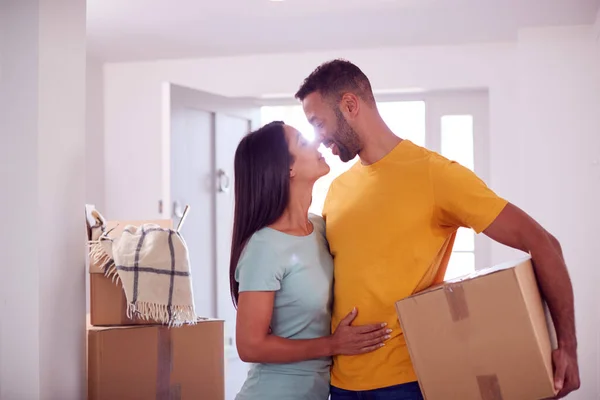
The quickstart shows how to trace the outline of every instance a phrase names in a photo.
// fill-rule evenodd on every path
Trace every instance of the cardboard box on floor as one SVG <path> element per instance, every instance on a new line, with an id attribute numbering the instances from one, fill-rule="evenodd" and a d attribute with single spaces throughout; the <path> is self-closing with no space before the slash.
<path id="1" fill-rule="evenodd" d="M 88 400 L 137 399 L 224 400 L 224 344 L 223 321 L 217 320 L 204 320 L 196 324 L 170 328 L 163 326 L 143 326 L 93 327 L 88 330 Z"/>
<path id="2" fill-rule="evenodd" d="M 397 302 L 396 306 L 411 358 L 426 400 L 460 399 L 465 400 L 527 400 L 547 398 L 555 395 L 551 357 L 553 329 L 543 305 L 530 259 L 529 258 L 479 271 L 467 277 L 441 284 Z"/>
<path id="3" fill-rule="evenodd" d="M 159 323 L 155 321 L 136 318 L 131 319 L 127 317 L 127 302 L 125 294 L 121 284 L 105 276 L 100 266 L 95 264 L 90 259 L 90 265 L 89 269 L 90 277 L 90 323 L 94 326 L 146 325 Z M 144 220 L 142 221 L 107 221 L 106 226 L 107 231 L 112 230 L 110 234 L 111 238 L 118 237 L 127 225 L 139 226 L 143 224 L 150 223 L 156 224 L 163 228 L 167 229 L 172 228 L 172 220 Z"/>

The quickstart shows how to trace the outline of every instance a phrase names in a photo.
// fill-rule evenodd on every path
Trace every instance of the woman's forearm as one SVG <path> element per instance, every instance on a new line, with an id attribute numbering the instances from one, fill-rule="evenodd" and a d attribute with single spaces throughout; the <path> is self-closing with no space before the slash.
<path id="1" fill-rule="evenodd" d="M 314 339 L 287 339 L 272 335 L 268 335 L 259 341 L 253 342 L 240 342 L 238 338 L 238 352 L 242 361 L 253 363 L 290 363 L 330 356 L 333 355 L 333 350 L 332 337 L 328 336 Z"/>

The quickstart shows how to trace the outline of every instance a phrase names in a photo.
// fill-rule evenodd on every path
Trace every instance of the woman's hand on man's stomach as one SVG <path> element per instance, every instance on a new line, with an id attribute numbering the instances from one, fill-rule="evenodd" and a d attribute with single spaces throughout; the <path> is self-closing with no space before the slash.
<path id="1" fill-rule="evenodd" d="M 368 325 L 352 326 L 353 321 L 357 315 L 357 310 L 355 307 L 339 324 L 332 335 L 330 337 L 331 355 L 357 355 L 373 351 L 378 349 L 385 345 L 385 341 L 390 338 L 391 329 L 386 328 L 387 323 L 372 324 Z"/>

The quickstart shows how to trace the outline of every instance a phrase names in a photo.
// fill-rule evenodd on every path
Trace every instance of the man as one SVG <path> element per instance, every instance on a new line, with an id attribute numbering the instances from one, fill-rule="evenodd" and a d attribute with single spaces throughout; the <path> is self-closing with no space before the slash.
<path id="1" fill-rule="evenodd" d="M 470 170 L 437 154 L 398 137 L 387 127 L 378 112 L 369 80 L 358 67 L 345 60 L 334 60 L 321 65 L 306 78 L 296 95 L 322 143 L 345 163 L 360 156 L 360 161 L 332 183 L 323 210 L 331 252 L 335 256 L 333 327 L 354 307 L 358 308 L 357 324 L 384 320 L 393 330 L 392 337 L 384 347 L 374 352 L 358 356 L 339 356 L 335 358 L 332 373 L 331 399 L 353 399 L 365 395 L 378 399 L 392 398 L 421 399 L 421 394 L 394 308 L 396 301 L 442 280 L 457 229 L 461 227 L 469 227 L 501 243 L 531 254 L 538 282 L 555 322 L 559 346 L 553 354 L 555 384 L 559 398 L 579 388 L 579 381 L 572 287 L 558 241 L 526 213 L 495 194 Z"/>

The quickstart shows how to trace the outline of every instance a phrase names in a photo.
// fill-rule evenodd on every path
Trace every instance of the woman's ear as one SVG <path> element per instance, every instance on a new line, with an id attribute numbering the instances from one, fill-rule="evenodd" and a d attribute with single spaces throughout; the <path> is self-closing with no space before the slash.
<path id="1" fill-rule="evenodd" d="M 290 167 L 290 180 L 292 177 L 293 179 L 295 175 L 296 175 L 294 167 Z"/>

